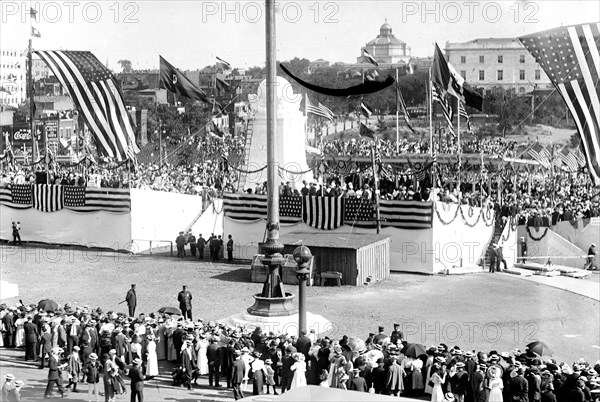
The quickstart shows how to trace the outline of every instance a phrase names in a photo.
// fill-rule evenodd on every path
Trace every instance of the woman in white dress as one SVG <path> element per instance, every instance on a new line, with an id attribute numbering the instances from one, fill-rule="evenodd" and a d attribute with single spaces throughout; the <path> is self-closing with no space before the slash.
<path id="1" fill-rule="evenodd" d="M 248 384 L 250 369 L 251 371 L 251 363 L 254 359 L 250 354 L 249 350 L 246 346 L 241 349 L 242 354 L 240 359 L 244 362 L 245 368 L 245 375 L 244 375 L 241 387 L 242 390 L 246 392 Z"/>
<path id="2" fill-rule="evenodd" d="M 436 363 L 432 367 L 432 373 L 430 381 L 433 383 L 433 387 L 432 391 L 431 402 L 440 402 L 445 401 L 444 393 L 442 387 L 445 381 L 446 377 L 445 369 L 441 367 Z"/>
<path id="3" fill-rule="evenodd" d="M 490 367 L 489 372 L 490 380 L 488 385 L 489 391 L 487 402 L 503 402 L 503 383 L 499 369 L 495 367 Z M 511 372 L 511 378 L 513 375 L 512 373 L 517 373 L 515 371 Z"/>
<path id="4" fill-rule="evenodd" d="M 147 350 L 147 359 L 146 376 L 151 378 L 159 375 L 158 364 L 158 357 L 157 357 L 155 337 L 154 335 L 150 334 L 147 339 L 148 339 Z"/>
<path id="5" fill-rule="evenodd" d="M 23 312 L 15 322 L 16 329 L 15 338 L 15 347 L 20 348 L 20 347 L 24 347 L 25 344 L 24 339 L 24 323 L 26 322 L 25 315 Z"/>
<path id="6" fill-rule="evenodd" d="M 209 345 L 209 341 L 206 338 L 205 334 L 201 332 L 198 336 L 198 340 L 196 345 L 197 355 L 197 364 L 199 371 L 199 375 L 208 375 L 208 370 L 207 349 Z"/>
<path id="7" fill-rule="evenodd" d="M 296 362 L 290 368 L 294 373 L 291 384 L 290 389 L 298 388 L 303 386 L 307 386 L 306 377 L 305 372 L 306 374 L 306 365 L 305 358 L 304 354 L 298 352 L 293 354 L 293 358 L 294 358 Z"/>
<path id="8" fill-rule="evenodd" d="M 137 358 L 142 359 L 142 346 L 140 343 L 140 339 L 138 335 L 133 335 L 132 340 L 131 347 L 132 361 L 136 359 Z"/>
<path id="9" fill-rule="evenodd" d="M 418 358 L 411 362 L 412 370 L 412 389 L 418 396 L 422 393 L 424 389 L 424 385 L 422 373 L 423 361 Z"/>

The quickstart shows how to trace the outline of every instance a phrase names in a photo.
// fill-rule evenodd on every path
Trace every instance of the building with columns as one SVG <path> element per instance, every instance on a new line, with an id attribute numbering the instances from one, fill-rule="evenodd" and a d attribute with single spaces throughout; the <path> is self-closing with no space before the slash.
<path id="1" fill-rule="evenodd" d="M 552 84 L 547 76 L 531 54 L 525 48 L 517 38 L 481 38 L 462 43 L 453 43 L 447 42 L 445 46 L 445 53 L 448 60 L 459 74 L 474 87 L 489 90 L 500 88 L 507 90 L 513 90 L 517 94 L 525 94 L 535 91 L 552 89 Z"/>
<path id="2" fill-rule="evenodd" d="M 392 32 L 392 27 L 386 22 L 380 28 L 379 35 L 367 43 L 361 50 L 361 54 L 357 59 L 357 64 L 368 64 L 365 55 L 365 50 L 375 58 L 380 67 L 387 68 L 402 68 L 409 74 L 413 72 L 415 60 L 411 56 L 411 50 L 404 41 L 397 39 Z"/>

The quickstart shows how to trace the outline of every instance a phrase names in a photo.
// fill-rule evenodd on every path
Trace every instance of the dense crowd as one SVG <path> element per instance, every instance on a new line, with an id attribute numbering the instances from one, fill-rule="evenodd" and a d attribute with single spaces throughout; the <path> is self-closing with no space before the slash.
<path id="1" fill-rule="evenodd" d="M 83 382 L 88 389 L 89 399 L 103 389 L 107 401 L 125 392 L 124 378 L 128 375 L 132 382 L 132 392 L 140 381 L 150 380 L 159 375 L 158 361 L 169 361 L 174 370 L 168 369 L 175 386 L 194 387 L 200 376 L 207 376 L 210 387 L 226 386 L 233 390 L 236 399 L 241 398 L 250 386 L 254 395 L 288 390 L 310 384 L 362 392 L 419 397 L 428 394 L 434 402 L 450 401 L 493 402 L 511 401 L 530 402 L 581 402 L 597 400 L 600 392 L 600 360 L 594 364 L 581 359 L 570 364 L 551 359 L 541 343 L 510 352 L 464 350 L 457 346 L 433 345 L 427 349 L 420 345 L 408 343 L 397 323 L 390 334 L 382 327 L 364 339 L 343 336 L 340 340 L 327 337 L 317 338 L 314 332 L 292 335 L 264 332 L 260 327 L 252 328 L 238 327 L 215 321 L 191 320 L 191 306 L 186 313 L 186 303 L 191 302 L 191 293 L 185 288 L 177 296 L 183 311 L 169 311 L 135 315 L 135 306 L 128 291 L 129 315 L 86 306 L 74 308 L 69 304 L 52 308 L 39 308 L 35 305 L 0 306 L 3 346 L 7 348 L 24 348 L 24 359 L 38 362 L 41 368 L 49 366 L 48 396 L 55 384 L 62 394 L 67 387 L 76 393 Z M 15 392 L 14 376 L 7 375 L 3 390 L 6 394 Z"/>

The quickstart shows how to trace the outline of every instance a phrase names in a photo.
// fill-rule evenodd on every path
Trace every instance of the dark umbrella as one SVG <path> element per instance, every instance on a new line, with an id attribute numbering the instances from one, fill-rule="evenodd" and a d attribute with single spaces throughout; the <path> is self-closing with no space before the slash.
<path id="1" fill-rule="evenodd" d="M 423 354 L 426 354 L 426 351 L 423 345 L 415 343 L 411 343 L 413 344 L 407 344 L 402 348 L 401 353 L 409 357 L 415 357 L 415 358 Z"/>
<path id="2" fill-rule="evenodd" d="M 536 353 L 540 356 L 552 356 L 552 352 L 551 350 L 544 342 L 540 341 L 535 341 L 526 345 L 529 350 L 530 351 Z"/>
<path id="3" fill-rule="evenodd" d="M 43 310 L 47 312 L 55 312 L 58 308 L 58 304 L 54 300 L 48 299 L 44 299 L 40 301 L 39 300 L 37 307 L 38 310 Z"/>
<path id="4" fill-rule="evenodd" d="M 163 307 L 158 310 L 159 313 L 164 314 L 175 315 L 173 314 L 181 315 L 181 313 L 180 309 L 173 307 Z"/>

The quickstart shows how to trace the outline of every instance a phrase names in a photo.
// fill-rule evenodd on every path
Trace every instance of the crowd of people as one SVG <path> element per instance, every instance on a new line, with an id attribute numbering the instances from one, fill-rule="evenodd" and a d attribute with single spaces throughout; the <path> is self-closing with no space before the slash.
<path id="1" fill-rule="evenodd" d="M 312 385 L 388 395 L 432 398 L 432 402 L 497 402 L 508 401 L 531 402 L 578 402 L 597 401 L 600 394 L 600 361 L 593 363 L 580 359 L 570 364 L 554 360 L 536 345 L 522 351 L 475 351 L 439 344 L 428 348 L 407 342 L 398 323 L 390 334 L 382 327 L 364 339 L 345 336 L 338 340 L 327 337 L 317 338 L 314 332 L 300 332 L 299 336 L 264 332 L 261 328 L 236 327 L 225 323 L 192 318 L 192 293 L 184 287 L 177 297 L 181 310 L 136 315 L 135 284 L 126 294 L 129 314 L 85 306 L 73 308 L 70 304 L 48 309 L 34 305 L 0 306 L 0 321 L 2 325 L 2 347 L 24 349 L 24 360 L 37 362 L 39 368 L 48 368 L 47 397 L 55 387 L 60 393 L 87 391 L 89 400 L 103 393 L 108 400 L 127 392 L 143 397 L 144 381 L 151 381 L 163 372 L 172 378 L 172 385 L 193 388 L 200 377 L 207 378 L 210 387 L 218 388 L 224 386 L 232 390 L 235 399 L 244 398 L 244 392 L 255 394 L 286 392 L 293 388 Z M 8 373 L 3 388 L 3 400 L 13 400 L 23 385 Z M 129 391 L 124 381 L 128 376 L 131 382 Z M 158 368 L 160 360 L 171 363 Z"/>

